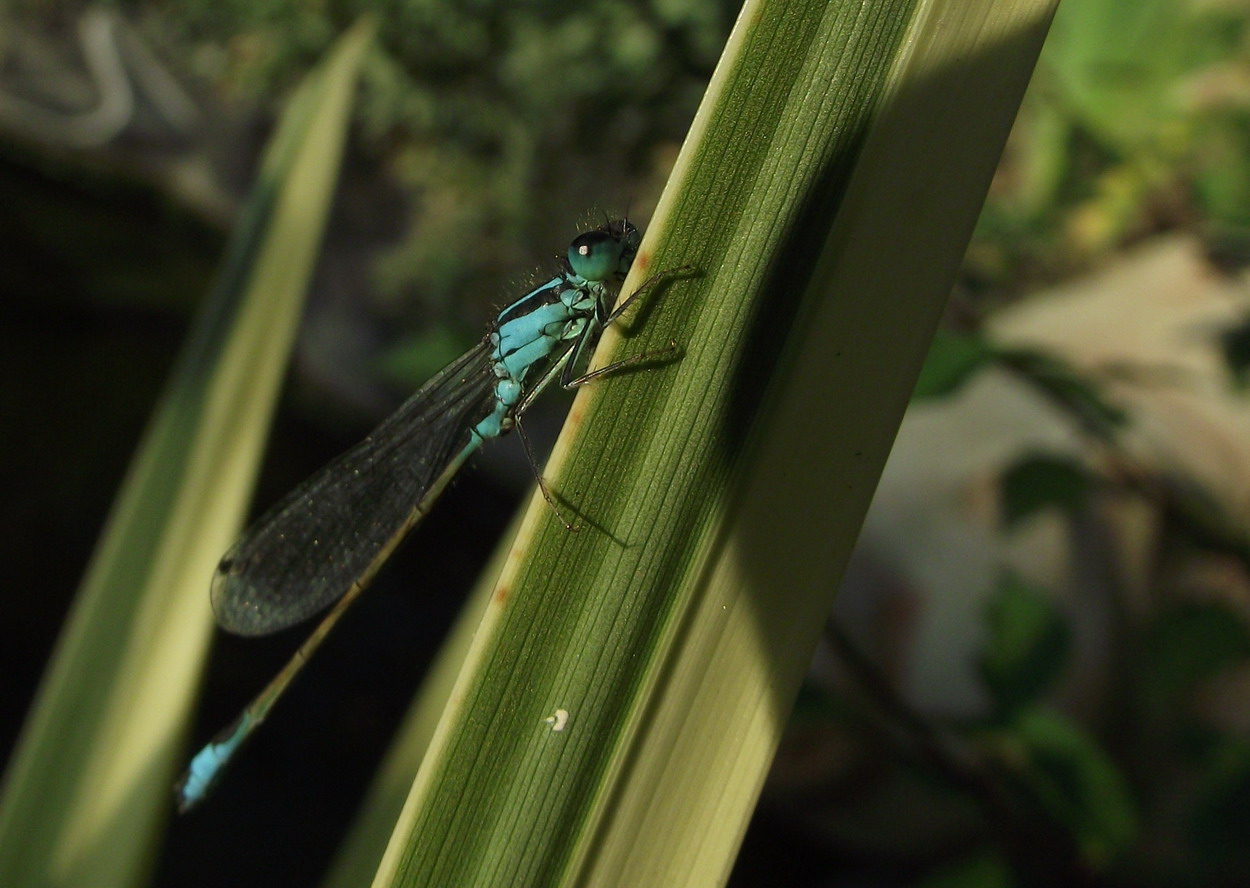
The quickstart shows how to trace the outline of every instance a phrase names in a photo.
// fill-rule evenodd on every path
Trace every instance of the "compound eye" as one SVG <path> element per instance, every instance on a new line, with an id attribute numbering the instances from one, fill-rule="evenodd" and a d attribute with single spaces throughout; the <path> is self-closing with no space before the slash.
<path id="1" fill-rule="evenodd" d="M 568 253 L 568 261 L 574 273 L 588 281 L 605 281 L 616 273 L 621 260 L 622 246 L 619 240 L 602 231 L 586 232 L 577 237 L 570 246 Z"/>

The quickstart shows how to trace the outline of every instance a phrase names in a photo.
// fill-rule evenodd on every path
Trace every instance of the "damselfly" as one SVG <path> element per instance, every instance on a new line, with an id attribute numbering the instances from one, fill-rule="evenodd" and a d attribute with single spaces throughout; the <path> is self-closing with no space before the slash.
<path id="1" fill-rule="evenodd" d="M 482 443 L 510 431 L 537 395 L 557 380 L 566 388 L 663 353 L 642 354 L 576 377 L 603 328 L 617 319 L 645 289 L 645 284 L 612 310 L 610 281 L 624 279 L 642 239 L 636 227 L 627 220 L 613 220 L 574 239 L 561 272 L 503 309 L 479 344 L 433 377 L 369 436 L 291 492 L 245 532 L 220 561 L 211 585 L 211 600 L 218 624 L 231 633 L 248 636 L 266 635 L 296 624 L 338 601 L 289 662 L 233 723 L 195 756 L 176 789 L 180 810 L 201 802 L 233 754 L 259 724 L 350 603 L 360 594 L 400 541 L 428 511 L 458 470 Z M 543 496 L 555 506 L 537 470 Z"/>

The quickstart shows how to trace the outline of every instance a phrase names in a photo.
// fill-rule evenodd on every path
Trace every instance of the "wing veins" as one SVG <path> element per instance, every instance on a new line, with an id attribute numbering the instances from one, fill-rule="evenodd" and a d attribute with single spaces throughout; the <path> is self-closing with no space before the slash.
<path id="1" fill-rule="evenodd" d="M 427 382 L 371 434 L 286 495 L 266 513 L 225 554 L 214 577 L 211 598 L 219 625 L 239 635 L 260 635 L 275 632 L 306 619 L 342 596 L 376 559 L 377 552 L 396 543 L 396 534 L 411 528 L 413 513 L 453 459 L 470 445 L 471 428 L 491 411 L 494 401 L 490 343 L 486 339 Z"/>

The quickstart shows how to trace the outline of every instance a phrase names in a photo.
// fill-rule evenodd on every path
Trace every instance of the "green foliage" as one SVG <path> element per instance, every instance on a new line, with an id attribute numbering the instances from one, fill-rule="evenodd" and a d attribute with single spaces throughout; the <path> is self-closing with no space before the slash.
<path id="1" fill-rule="evenodd" d="M 1141 692 L 1149 707 L 1157 711 L 1167 711 L 1186 706 L 1198 685 L 1234 665 L 1250 659 L 1250 634 L 1243 620 L 1227 608 L 1216 604 L 1191 603 L 1165 609 L 1154 623 L 1147 639 L 1141 679 Z"/>
<path id="2" fill-rule="evenodd" d="M 1244 871 L 1245 843 L 1250 831 L 1250 742 L 1243 738 L 1224 737 L 1214 750 L 1204 777 L 1202 790 L 1189 831 L 1189 837 L 1204 857 L 1212 863 L 1211 870 L 1217 873 L 1224 868 L 1234 871 Z"/>
<path id="3" fill-rule="evenodd" d="M 1014 348 L 997 350 L 997 360 L 999 365 L 1019 374 L 1062 410 L 1082 425 L 1089 434 L 1101 438 L 1109 438 L 1128 422 L 1128 416 L 1122 409 L 1105 399 L 1095 383 L 1060 357 L 1040 350 Z"/>
<path id="4" fill-rule="evenodd" d="M 1076 845 L 1082 858 L 1094 869 L 1104 868 L 1118 856 L 1124 854 L 1135 837 L 1139 821 L 1137 807 L 1121 770 L 1101 746 L 1072 721 L 1044 708 L 1028 706 L 1016 714 L 997 744 L 999 751 L 1010 763 L 1013 781 L 1056 823 L 1061 825 Z"/>
<path id="5" fill-rule="evenodd" d="M 1001 854 L 991 851 L 987 851 L 942 867 L 921 881 L 918 888 L 1015 888 L 1019 883 L 1010 864 Z"/>
<path id="6" fill-rule="evenodd" d="M 1022 458 L 1007 468 L 1000 480 L 1000 499 L 1004 526 L 1010 529 L 1040 511 L 1056 508 L 1072 515 L 1085 504 L 1095 483 L 1094 477 L 1077 461 L 1067 457 L 1037 454 Z"/>
<path id="7" fill-rule="evenodd" d="M 1145 233 L 1200 218 L 1206 233 L 1243 256 L 1250 233 L 1250 176 L 1245 158 L 1250 155 L 1250 104 L 1245 101 L 1244 71 L 1250 34 L 1244 12 L 1234 4 L 1204 4 L 1165 0 L 1125 3 L 1114 0 L 1061 3 L 1007 154 L 1007 164 L 979 225 L 980 242 L 972 252 L 972 263 L 987 284 L 999 291 L 1022 292 L 1034 274 L 1053 275 L 1103 256 Z"/>
<path id="8" fill-rule="evenodd" d="M 981 741 L 992 750 L 1008 774 L 1008 785 L 1021 795 L 1025 810 L 1035 807 L 1069 837 L 1081 856 L 1091 867 L 1102 868 L 1125 851 L 1136 835 L 1138 816 L 1126 779 L 1113 758 L 1079 725 L 1049 708 L 1043 699 L 1062 671 L 1070 644 L 1070 629 L 1047 595 L 1009 574 L 1001 579 L 986 614 L 989 634 L 980 658 L 981 674 L 992 700 L 991 730 Z"/>
<path id="9" fill-rule="evenodd" d="M 178 33 L 197 73 L 239 99 L 276 107 L 288 85 L 356 15 L 367 12 L 379 19 L 379 44 L 364 68 L 355 114 L 362 128 L 362 147 L 379 158 L 404 192 L 414 197 L 404 241 L 394 244 L 379 263 L 379 288 L 392 292 L 412 288 L 446 311 L 504 273 L 542 254 L 545 245 L 567 239 L 571 212 L 585 212 L 588 193 L 603 211 L 648 213 L 638 202 L 652 199 L 719 53 L 739 3 L 666 1 L 631 5 L 603 0 L 570 4 L 551 0 L 521 3 L 408 0 L 311 4 L 282 0 L 219 3 L 199 1 L 167 7 L 154 16 L 153 26 Z"/>
<path id="10" fill-rule="evenodd" d="M 1250 318 L 1244 318 L 1240 322 L 1225 329 L 1220 336 L 1220 343 L 1225 363 L 1233 380 L 1243 390 L 1250 386 Z"/>
<path id="11" fill-rule="evenodd" d="M 939 329 L 928 353 L 912 397 L 916 401 L 953 395 L 979 370 L 988 364 L 993 355 L 993 349 L 983 336 L 976 334 L 956 332 L 946 329 Z"/>
<path id="12" fill-rule="evenodd" d="M 998 718 L 1009 718 L 1014 712 L 1038 702 L 1060 674 L 1070 643 L 1069 631 L 1062 617 L 1049 597 L 1014 575 L 1008 574 L 1001 578 L 987 609 L 987 626 L 989 634 L 981 654 L 980 665 L 982 677 L 993 701 L 993 708 Z"/>
<path id="13" fill-rule="evenodd" d="M 397 387 L 410 380 L 427 380 L 474 344 L 478 336 L 457 336 L 444 328 L 438 327 L 425 332 L 419 331 L 410 336 L 402 338 L 386 350 L 377 363 L 382 377 L 394 381 Z"/>
<path id="14" fill-rule="evenodd" d="M 351 96 L 372 28 L 365 21 L 349 32 L 295 93 L 267 149 L 255 187 L 230 242 L 216 284 L 208 295 L 118 495 L 6 774 L 0 799 L 0 882 L 6 885 L 90 885 L 121 888 L 141 883 L 148 873 L 161 826 L 170 813 L 170 789 L 183 753 L 181 740 L 213 628 L 204 583 L 241 523 L 328 216 L 350 119 Z"/>

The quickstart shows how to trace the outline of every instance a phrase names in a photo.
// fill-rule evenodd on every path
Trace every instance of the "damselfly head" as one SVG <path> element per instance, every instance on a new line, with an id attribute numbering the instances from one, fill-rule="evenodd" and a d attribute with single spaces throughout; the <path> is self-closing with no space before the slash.
<path id="1" fill-rule="evenodd" d="M 592 231 L 581 234 L 571 244 L 568 253 L 568 263 L 573 272 L 587 281 L 596 282 L 627 274 L 641 240 L 641 235 L 636 226 L 626 219 L 612 220 Z"/>

